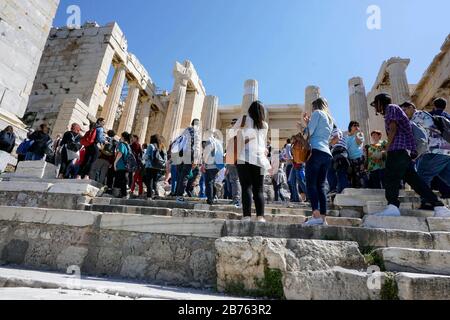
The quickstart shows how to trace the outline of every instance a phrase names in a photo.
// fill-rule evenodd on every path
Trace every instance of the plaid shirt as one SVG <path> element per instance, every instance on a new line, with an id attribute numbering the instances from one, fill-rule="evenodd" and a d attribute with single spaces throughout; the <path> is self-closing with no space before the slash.
<path id="1" fill-rule="evenodd" d="M 397 132 L 392 143 L 390 145 L 389 151 L 407 150 L 411 151 L 416 151 L 416 146 L 414 137 L 410 121 L 407 116 L 401 108 L 396 105 L 392 104 L 387 107 L 385 113 L 385 124 L 388 135 L 390 130 L 389 127 L 391 122 L 395 121 L 397 125 Z"/>

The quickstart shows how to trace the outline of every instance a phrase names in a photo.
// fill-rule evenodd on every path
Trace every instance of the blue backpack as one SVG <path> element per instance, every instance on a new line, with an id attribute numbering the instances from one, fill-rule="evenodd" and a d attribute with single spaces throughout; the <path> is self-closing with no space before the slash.
<path id="1" fill-rule="evenodd" d="M 16 153 L 19 155 L 26 155 L 27 152 L 34 142 L 33 140 L 25 139 L 18 147 Z"/>

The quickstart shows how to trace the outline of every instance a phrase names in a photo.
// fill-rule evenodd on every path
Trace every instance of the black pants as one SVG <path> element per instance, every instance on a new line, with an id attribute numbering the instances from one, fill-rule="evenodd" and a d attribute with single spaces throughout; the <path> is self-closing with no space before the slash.
<path id="1" fill-rule="evenodd" d="M 65 146 L 61 151 L 61 163 L 59 173 L 59 175 L 63 175 L 63 179 L 67 177 L 67 172 L 68 168 L 72 161 L 67 159 L 67 152 Z"/>
<path id="2" fill-rule="evenodd" d="M 279 184 L 274 180 L 272 180 L 272 182 L 274 190 L 274 195 L 275 201 L 279 201 L 281 198 L 281 201 L 285 201 L 285 199 L 281 192 L 281 184 Z"/>
<path id="3" fill-rule="evenodd" d="M 257 216 L 264 216 L 265 203 L 263 190 L 264 178 L 261 167 L 260 167 L 247 163 L 243 164 L 237 164 L 238 173 L 242 190 L 242 201 L 243 213 L 244 217 L 251 217 L 252 194 L 256 209 Z"/>
<path id="4" fill-rule="evenodd" d="M 212 204 L 214 199 L 215 192 L 214 191 L 214 185 L 216 176 L 220 170 L 216 169 L 207 169 L 205 175 L 205 191 L 207 199 L 208 204 Z"/>
<path id="5" fill-rule="evenodd" d="M 414 164 L 411 158 L 408 154 L 406 150 L 401 150 L 399 151 L 394 151 L 388 152 L 387 160 L 386 162 L 385 177 L 386 199 L 390 205 L 400 206 L 399 195 L 399 188 L 402 179 L 411 186 L 413 190 L 419 194 L 423 198 L 434 207 L 440 206 L 444 205 L 433 192 L 422 180 L 418 175 L 415 169 Z"/>
<path id="6" fill-rule="evenodd" d="M 107 176 L 107 187 L 110 189 L 114 188 L 113 187 L 116 174 L 115 173 L 114 166 L 112 166 L 108 169 Z"/>
<path id="7" fill-rule="evenodd" d="M 115 175 L 114 188 L 116 188 L 120 189 L 120 197 L 125 197 L 127 194 L 127 180 L 128 172 L 125 170 L 118 170 Z"/>
<path id="8" fill-rule="evenodd" d="M 383 169 L 378 169 L 380 170 L 376 170 L 369 172 L 369 188 L 372 189 L 383 189 L 384 187 L 384 180 L 385 170 Z"/>
<path id="9" fill-rule="evenodd" d="M 188 180 L 186 187 L 186 191 L 188 195 L 188 197 L 193 197 L 194 185 L 194 183 L 200 173 L 200 169 L 197 167 L 196 168 L 192 170 L 192 177 L 189 179 Z"/>
<path id="10" fill-rule="evenodd" d="M 176 196 L 179 197 L 183 197 L 184 193 L 186 189 L 189 178 L 189 175 L 192 169 L 192 165 L 190 164 L 181 164 L 177 166 L 177 185 Z"/>
<path id="11" fill-rule="evenodd" d="M 146 168 L 145 171 L 144 183 L 145 183 L 147 190 L 147 198 L 151 198 L 153 194 L 153 190 L 157 191 L 158 173 L 159 173 L 157 169 L 150 168 Z"/>
<path id="12" fill-rule="evenodd" d="M 88 175 L 90 174 L 91 168 L 93 164 L 99 157 L 99 150 L 96 144 L 93 144 L 93 145 L 86 147 L 85 157 L 80 169 L 79 175 L 83 178 Z M 92 178 L 96 178 L 94 177 L 89 177 Z"/>

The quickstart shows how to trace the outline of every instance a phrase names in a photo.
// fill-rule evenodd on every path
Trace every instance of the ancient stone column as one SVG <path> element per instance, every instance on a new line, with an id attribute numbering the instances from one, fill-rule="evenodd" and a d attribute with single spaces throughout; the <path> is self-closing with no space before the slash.
<path id="1" fill-rule="evenodd" d="M 316 86 L 307 86 L 305 90 L 305 112 L 309 115 L 313 114 L 312 113 L 312 103 L 320 97 L 320 88 Z"/>
<path id="2" fill-rule="evenodd" d="M 120 122 L 118 130 L 119 136 L 123 132 L 131 133 L 139 97 L 140 88 L 138 83 L 133 81 L 129 83 L 128 94 L 126 100 L 124 110 Z"/>
<path id="3" fill-rule="evenodd" d="M 139 116 L 137 120 L 138 124 L 137 123 L 136 133 L 139 137 L 141 143 L 144 143 L 146 140 L 147 131 L 148 127 L 151 109 L 151 102 L 149 99 L 145 99 L 147 100 L 142 101 L 139 106 Z"/>
<path id="4" fill-rule="evenodd" d="M 118 107 L 126 76 L 126 69 L 124 65 L 117 65 L 115 71 L 115 73 L 110 86 L 107 97 L 102 110 L 101 117 L 105 119 L 105 127 L 108 131 L 113 128 Z"/>
<path id="5" fill-rule="evenodd" d="M 356 121 L 360 123 L 361 129 L 365 136 L 366 142 L 370 142 L 369 121 L 369 115 L 368 106 L 365 88 L 362 77 L 355 77 L 349 80 L 349 86 L 350 108 L 350 115 L 351 121 Z"/>
<path id="6" fill-rule="evenodd" d="M 393 103 L 399 105 L 411 99 L 411 96 L 408 82 L 406 73 L 406 69 L 409 64 L 409 59 L 392 58 L 388 61 L 387 72 L 389 73 L 389 77 L 391 86 L 391 91 Z"/>
<path id="7" fill-rule="evenodd" d="M 203 127 L 204 130 L 214 130 L 216 129 L 216 125 L 218 112 L 218 97 L 214 96 L 206 96 L 205 99 L 203 107 L 202 119 Z"/>
<path id="8" fill-rule="evenodd" d="M 168 112 L 164 126 L 163 132 L 163 136 L 169 143 L 173 141 L 178 135 L 181 124 L 187 89 L 188 79 L 181 78 L 176 80 L 171 96 L 169 104 Z"/>
<path id="9" fill-rule="evenodd" d="M 258 100 L 258 82 L 255 80 L 247 80 L 244 85 L 244 92 L 242 106 L 242 113 L 245 114 L 247 113 L 250 106 L 253 102 Z"/>

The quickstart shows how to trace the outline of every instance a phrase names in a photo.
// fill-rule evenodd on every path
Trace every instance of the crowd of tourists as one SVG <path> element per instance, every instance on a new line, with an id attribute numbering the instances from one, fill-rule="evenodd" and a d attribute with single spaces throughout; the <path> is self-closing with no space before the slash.
<path id="1" fill-rule="evenodd" d="M 314 215 L 307 221 L 307 225 L 326 225 L 327 205 L 330 198 L 348 188 L 385 189 L 388 206 L 379 216 L 400 216 L 399 190 L 407 184 L 420 195 L 422 202 L 421 210 L 434 210 L 436 217 L 450 217 L 450 211 L 436 195 L 433 190 L 438 190 L 443 198 L 450 198 L 450 115 L 445 112 L 447 101 L 441 98 L 435 100 L 433 112 L 419 111 L 412 102 L 406 102 L 400 106 L 393 104 L 389 94 L 379 94 L 371 105 L 375 108 L 376 113 L 384 117 L 387 137 L 380 131 L 372 131 L 368 142 L 358 122 L 351 121 L 346 132 L 340 130 L 330 112 L 326 99 L 320 98 L 312 103 L 312 114 L 305 114 L 299 128 L 300 133 L 288 140 L 281 150 L 273 149 L 268 138 L 269 127 L 267 123 L 263 104 L 259 100 L 252 103 L 247 113 L 233 120 L 227 134 L 228 141 L 223 142 L 211 131 L 202 132 L 199 119 L 194 119 L 189 127 L 169 145 L 165 146 L 165 139 L 157 134 L 151 136 L 149 144 L 141 144 L 140 137 L 126 132 L 120 133 L 120 137 L 112 130 L 107 130 L 104 119 L 100 118 L 83 135 L 81 125 L 74 123 L 68 131 L 53 141 L 49 135 L 49 126 L 43 123 L 35 132 L 30 131 L 27 137 L 16 150 L 20 161 L 35 161 L 44 159 L 55 164 L 59 169 L 59 179 L 81 179 L 94 180 L 105 186 L 103 191 L 119 198 L 138 197 L 154 199 L 159 196 L 159 187 L 170 189 L 170 196 L 175 197 L 177 202 L 185 202 L 187 197 L 203 197 L 211 206 L 219 199 L 229 199 L 231 204 L 242 209 L 244 220 L 251 220 L 252 202 L 255 207 L 258 221 L 264 222 L 265 195 L 264 191 L 265 177 L 271 177 L 275 202 L 310 203 Z M 14 148 L 16 138 L 12 127 L 8 127 L 0 133 L 0 150 L 11 153 Z"/>

